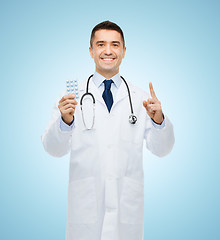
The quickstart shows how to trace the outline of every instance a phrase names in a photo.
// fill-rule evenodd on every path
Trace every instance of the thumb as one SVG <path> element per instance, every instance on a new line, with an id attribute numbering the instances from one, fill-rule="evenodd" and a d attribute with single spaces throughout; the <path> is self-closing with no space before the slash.
<path id="1" fill-rule="evenodd" d="M 148 106 L 146 105 L 148 105 L 147 101 L 144 100 L 143 102 L 143 106 L 147 109 Z"/>
<path id="2" fill-rule="evenodd" d="M 152 114 L 152 112 L 149 106 L 149 102 L 144 100 L 143 102 L 143 106 L 144 106 L 148 114 Z"/>

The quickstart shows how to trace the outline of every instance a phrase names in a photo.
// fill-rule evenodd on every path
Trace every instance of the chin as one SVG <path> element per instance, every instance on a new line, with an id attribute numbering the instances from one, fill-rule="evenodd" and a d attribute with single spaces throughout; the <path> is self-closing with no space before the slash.
<path id="1" fill-rule="evenodd" d="M 117 71 L 116 70 L 110 67 L 104 67 L 101 69 L 99 70 L 111 72 Z"/>

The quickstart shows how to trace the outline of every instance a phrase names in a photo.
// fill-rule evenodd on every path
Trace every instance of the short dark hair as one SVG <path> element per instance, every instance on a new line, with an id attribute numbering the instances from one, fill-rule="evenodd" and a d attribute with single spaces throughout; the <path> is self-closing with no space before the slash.
<path id="1" fill-rule="evenodd" d="M 125 45 L 124 35 L 122 29 L 116 24 L 112 22 L 108 21 L 103 21 L 105 22 L 102 22 L 96 25 L 93 29 L 91 33 L 90 41 L 90 45 L 92 48 L 92 44 L 95 34 L 95 32 L 102 29 L 110 30 L 114 30 L 120 33 L 123 41 L 123 48 Z"/>

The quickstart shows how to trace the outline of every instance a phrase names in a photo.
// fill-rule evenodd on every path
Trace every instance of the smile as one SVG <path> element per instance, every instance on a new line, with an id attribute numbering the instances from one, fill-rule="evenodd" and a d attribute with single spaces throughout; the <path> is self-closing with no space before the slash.
<path id="1" fill-rule="evenodd" d="M 107 62 L 111 62 L 115 60 L 115 58 L 100 58 L 104 61 Z"/>

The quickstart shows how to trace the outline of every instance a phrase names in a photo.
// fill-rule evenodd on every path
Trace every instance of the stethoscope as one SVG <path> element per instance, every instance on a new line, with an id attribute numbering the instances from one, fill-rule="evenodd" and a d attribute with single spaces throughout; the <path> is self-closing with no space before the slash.
<path id="1" fill-rule="evenodd" d="M 88 92 L 89 84 L 89 80 L 90 82 L 91 77 L 93 77 L 93 73 L 91 76 L 90 75 L 87 81 L 86 93 L 83 94 L 80 100 L 80 106 L 82 114 L 82 117 L 85 128 L 89 130 L 93 128 L 95 120 L 95 99 L 92 93 Z M 93 119 L 91 127 L 88 128 L 86 125 L 84 117 L 82 105 L 83 99 L 86 96 L 91 96 L 93 101 Z M 129 123 L 131 124 L 135 124 L 137 120 L 137 117 L 134 115 L 133 110 L 131 98 L 130 91 L 127 83 L 123 77 L 121 76 L 120 76 L 124 82 L 127 88 L 128 93 L 129 97 L 130 106 L 131 110 L 131 115 L 129 117 Z"/>

